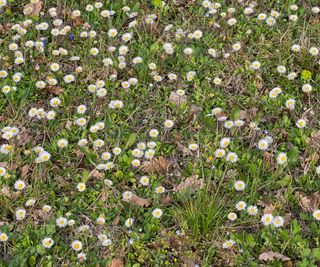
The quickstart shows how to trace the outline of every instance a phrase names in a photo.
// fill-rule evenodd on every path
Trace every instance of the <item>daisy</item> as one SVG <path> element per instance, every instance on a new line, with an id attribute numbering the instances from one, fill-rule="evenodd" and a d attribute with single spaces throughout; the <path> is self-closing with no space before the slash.
<path id="1" fill-rule="evenodd" d="M 243 181 L 239 180 L 237 181 L 235 181 L 234 186 L 234 188 L 238 191 L 242 191 L 244 190 L 246 185 L 245 184 Z"/>
<path id="2" fill-rule="evenodd" d="M 0 242 L 6 242 L 8 239 L 8 235 L 6 233 L 0 232 Z"/>
<path id="3" fill-rule="evenodd" d="M 155 129 L 153 129 L 149 131 L 149 136 L 152 137 L 157 137 L 159 135 L 159 131 Z"/>
<path id="4" fill-rule="evenodd" d="M 57 146 L 60 148 L 64 148 L 68 146 L 68 141 L 65 139 L 59 139 L 57 142 Z"/>
<path id="5" fill-rule="evenodd" d="M 85 261 L 87 258 L 86 259 L 86 254 L 82 252 L 77 254 L 77 258 L 81 261 Z"/>
<path id="6" fill-rule="evenodd" d="M 226 138 L 222 138 L 220 142 L 220 146 L 221 148 L 225 148 L 229 146 L 230 142 L 230 138 L 224 137 Z"/>
<path id="7" fill-rule="evenodd" d="M 299 128 L 305 128 L 306 126 L 306 120 L 302 119 L 300 119 L 296 122 L 296 126 Z"/>
<path id="8" fill-rule="evenodd" d="M 121 148 L 117 147 L 116 147 L 112 149 L 112 151 L 114 155 L 118 155 L 121 154 L 122 150 Z"/>
<path id="9" fill-rule="evenodd" d="M 257 214 L 258 212 L 258 208 L 255 206 L 248 206 L 247 211 L 247 213 L 251 216 L 253 216 Z"/>
<path id="10" fill-rule="evenodd" d="M 80 251 L 82 248 L 82 242 L 78 240 L 76 240 L 72 242 L 71 245 L 72 249 L 76 251 Z"/>
<path id="11" fill-rule="evenodd" d="M 253 61 L 250 65 L 250 69 L 255 70 L 259 70 L 261 66 L 261 63 L 258 61 Z"/>
<path id="12" fill-rule="evenodd" d="M 85 183 L 78 183 L 77 186 L 77 188 L 79 192 L 83 192 L 86 188 L 86 187 Z"/>
<path id="13" fill-rule="evenodd" d="M 70 83 L 74 81 L 75 79 L 73 75 L 67 75 L 63 77 L 63 78 L 66 83 Z"/>
<path id="14" fill-rule="evenodd" d="M 320 221 L 320 210 L 314 210 L 313 215 L 314 219 L 318 221 Z"/>
<path id="15" fill-rule="evenodd" d="M 198 150 L 199 147 L 198 144 L 192 143 L 193 144 L 189 144 L 188 147 L 189 150 L 194 151 Z"/>
<path id="16" fill-rule="evenodd" d="M 130 191 L 124 191 L 122 195 L 123 199 L 125 200 L 129 200 L 133 195 L 134 194 Z"/>
<path id="17" fill-rule="evenodd" d="M 112 38 L 116 36 L 118 32 L 116 29 L 113 28 L 108 31 L 108 36 Z"/>
<path id="18" fill-rule="evenodd" d="M 136 168 L 140 166 L 141 164 L 141 163 L 139 159 L 134 159 L 133 161 L 132 159 L 131 165 Z"/>
<path id="19" fill-rule="evenodd" d="M 7 172 L 5 168 L 4 167 L 0 167 L 0 177 L 3 176 L 5 176 Z"/>
<path id="20" fill-rule="evenodd" d="M 100 225 L 101 225 L 105 224 L 105 220 L 106 221 L 104 217 L 100 216 L 99 216 L 96 221 L 97 221 L 97 224 Z"/>
<path id="21" fill-rule="evenodd" d="M 315 47 L 311 47 L 309 50 L 309 53 L 313 56 L 317 56 L 319 53 L 319 49 Z"/>
<path id="22" fill-rule="evenodd" d="M 239 201 L 238 203 L 237 201 L 236 208 L 239 212 L 240 211 L 245 210 L 246 206 L 246 203 L 243 201 Z"/>
<path id="23" fill-rule="evenodd" d="M 42 208 L 42 210 L 46 212 L 50 212 L 52 209 L 52 207 L 48 205 L 44 205 Z"/>
<path id="24" fill-rule="evenodd" d="M 281 165 L 285 164 L 287 161 L 287 157 L 286 153 L 279 153 L 279 155 L 277 157 L 277 163 Z"/>
<path id="25" fill-rule="evenodd" d="M 216 158 L 220 158 L 224 157 L 226 153 L 224 149 L 219 149 L 215 150 L 214 154 Z"/>
<path id="26" fill-rule="evenodd" d="M 49 153 L 46 151 L 41 151 L 39 154 L 38 158 L 40 159 L 40 162 L 44 162 L 49 160 L 51 157 L 50 153 Z"/>
<path id="27" fill-rule="evenodd" d="M 283 65 L 277 67 L 277 72 L 281 74 L 283 74 L 287 71 L 286 70 L 285 66 L 281 66 Z"/>
<path id="28" fill-rule="evenodd" d="M 233 212 L 232 212 L 227 215 L 229 216 L 227 216 L 230 221 L 235 221 L 237 218 L 237 214 Z"/>
<path id="29" fill-rule="evenodd" d="M 15 214 L 17 220 L 19 220 L 19 221 L 24 219 L 26 216 L 26 212 L 25 210 L 21 208 L 22 209 L 18 209 Z"/>
<path id="30" fill-rule="evenodd" d="M 306 93 L 308 93 L 312 91 L 312 86 L 309 84 L 304 84 L 302 87 L 302 91 Z"/>
<path id="31" fill-rule="evenodd" d="M 149 184 L 149 178 L 146 176 L 142 176 L 139 181 L 143 186 L 148 186 Z"/>
<path id="32" fill-rule="evenodd" d="M 152 159 L 155 153 L 156 152 L 152 149 L 148 149 L 145 153 L 145 158 L 150 159 Z"/>
<path id="33" fill-rule="evenodd" d="M 229 249 L 236 243 L 232 240 L 228 240 L 224 242 L 223 243 L 222 245 L 223 249 Z"/>
<path id="34" fill-rule="evenodd" d="M 267 140 L 265 139 L 261 139 L 258 143 L 258 149 L 263 151 L 268 149 L 269 144 Z"/>
<path id="35" fill-rule="evenodd" d="M 33 206 L 35 204 L 36 200 L 34 199 L 30 199 L 26 201 L 25 206 L 30 207 L 28 206 Z"/>
<path id="36" fill-rule="evenodd" d="M 166 120 L 164 123 L 165 128 L 170 129 L 174 126 L 174 122 L 171 120 Z"/>
<path id="37" fill-rule="evenodd" d="M 163 186 L 159 186 L 155 188 L 155 193 L 159 193 L 157 194 L 164 193 L 165 192 L 165 188 Z"/>
<path id="38" fill-rule="evenodd" d="M 238 42 L 232 45 L 232 49 L 235 51 L 239 51 L 241 48 L 241 43 Z"/>
<path id="39" fill-rule="evenodd" d="M 226 156 L 226 160 L 229 162 L 234 163 L 238 161 L 238 157 L 236 153 L 232 152 L 229 152 Z"/>
<path id="40" fill-rule="evenodd" d="M 293 99 L 288 99 L 285 103 L 286 108 L 288 108 L 290 110 L 294 110 L 295 108 L 295 102 L 297 102 Z"/>
<path id="41" fill-rule="evenodd" d="M 66 227 L 68 223 L 67 219 L 64 217 L 60 217 L 56 219 L 56 225 L 60 228 Z"/>
<path id="42" fill-rule="evenodd" d="M 43 247 L 48 249 L 52 247 L 54 243 L 53 239 L 51 238 L 46 237 L 46 238 L 43 239 L 42 242 Z"/>
<path id="43" fill-rule="evenodd" d="M 155 218 L 159 218 L 163 215 L 163 211 L 161 209 L 157 208 L 152 211 L 152 216 Z"/>
<path id="44" fill-rule="evenodd" d="M 278 228 L 278 227 L 282 227 L 284 223 L 284 218 L 281 216 L 277 216 L 273 218 L 272 223 L 274 226 Z"/>
<path id="45" fill-rule="evenodd" d="M 266 226 L 271 224 L 273 220 L 273 215 L 271 214 L 267 214 L 269 213 L 265 214 L 261 217 L 261 222 L 264 223 L 262 224 Z"/>
<path id="46" fill-rule="evenodd" d="M 134 220 L 133 218 L 130 218 L 125 221 L 125 226 L 128 228 L 132 227 Z"/>

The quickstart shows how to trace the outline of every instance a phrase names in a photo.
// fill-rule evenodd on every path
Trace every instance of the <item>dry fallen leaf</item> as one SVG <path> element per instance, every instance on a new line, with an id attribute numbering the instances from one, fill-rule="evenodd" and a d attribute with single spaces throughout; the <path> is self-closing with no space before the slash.
<path id="1" fill-rule="evenodd" d="M 31 217 L 33 217 L 34 222 L 37 223 L 47 220 L 51 215 L 51 213 L 49 212 L 47 212 L 41 209 L 36 209 L 31 212 Z"/>
<path id="2" fill-rule="evenodd" d="M 57 183 L 58 188 L 68 187 L 69 183 L 65 181 L 65 179 L 61 176 L 55 176 L 54 179 Z"/>
<path id="3" fill-rule="evenodd" d="M 139 206 L 146 207 L 150 206 L 152 202 L 152 200 L 150 198 L 146 199 L 139 197 L 135 195 L 133 195 L 130 199 L 131 202 Z"/>
<path id="4" fill-rule="evenodd" d="M 298 199 L 301 207 L 304 211 L 308 211 L 309 212 L 314 210 L 318 208 L 320 201 L 320 196 L 319 192 L 315 192 L 309 196 L 307 196 L 302 192 L 298 192 L 297 191 L 296 196 Z"/>
<path id="5" fill-rule="evenodd" d="M 100 172 L 96 169 L 94 169 L 90 172 L 89 177 L 99 178 L 103 178 L 104 176 L 104 174 Z"/>
<path id="6" fill-rule="evenodd" d="M 100 200 L 105 202 L 106 201 L 107 201 L 109 195 L 108 190 L 107 188 L 105 189 L 101 192 Z"/>
<path id="7" fill-rule="evenodd" d="M 259 260 L 262 261 L 271 261 L 277 259 L 279 259 L 283 261 L 288 261 L 291 259 L 285 256 L 280 253 L 271 251 L 266 251 L 268 252 L 265 252 L 259 255 Z"/>
<path id="8" fill-rule="evenodd" d="M 5 167 L 9 164 L 7 162 L 0 162 L 0 167 Z"/>
<path id="9" fill-rule="evenodd" d="M 193 154 L 190 149 L 189 149 L 180 143 L 177 142 L 176 145 L 177 143 L 178 150 L 182 152 L 183 156 L 192 156 Z"/>
<path id="10" fill-rule="evenodd" d="M 184 96 L 180 96 L 175 92 L 171 92 L 169 99 L 169 102 L 174 104 L 178 107 L 182 104 L 188 103 L 187 102 L 187 97 L 183 95 Z"/>
<path id="11" fill-rule="evenodd" d="M 23 128 L 17 138 L 18 140 L 17 144 L 20 148 L 21 147 L 30 142 L 33 138 L 31 132 L 31 131 L 32 130 Z"/>
<path id="12" fill-rule="evenodd" d="M 116 259 L 113 259 L 110 265 L 107 266 L 109 267 L 123 267 L 124 265 L 123 261 L 120 259 L 115 258 Z"/>
<path id="13" fill-rule="evenodd" d="M 112 222 L 112 224 L 111 222 L 112 226 L 114 226 L 118 225 L 118 224 L 120 220 L 120 218 L 119 213 Z"/>
<path id="14" fill-rule="evenodd" d="M 191 191 L 195 191 L 202 188 L 204 184 L 203 179 L 198 179 L 198 175 L 194 175 L 190 177 L 183 181 L 173 189 L 175 192 L 179 192 L 183 191 L 187 189 L 190 189 Z"/>
<path id="15" fill-rule="evenodd" d="M 318 131 L 314 130 L 311 134 L 311 136 L 306 139 L 307 149 L 310 150 L 310 148 L 314 148 L 315 149 L 319 147 L 320 145 L 320 130 Z"/>
<path id="16" fill-rule="evenodd" d="M 20 173 L 21 177 L 24 178 L 27 176 L 30 170 L 30 166 L 28 165 L 26 165 L 22 167 Z"/>
<path id="17" fill-rule="evenodd" d="M 0 24 L 0 32 L 1 34 L 5 34 L 10 30 L 11 24 L 7 23 L 3 23 L 5 24 Z"/>
<path id="18" fill-rule="evenodd" d="M 61 87 L 57 86 L 50 86 L 45 88 L 46 91 L 55 95 L 58 95 L 63 93 L 64 91 L 65 90 Z"/>
<path id="19" fill-rule="evenodd" d="M 19 195 L 20 197 L 21 192 L 19 191 L 15 192 L 11 191 L 9 187 L 5 186 L 3 186 L 0 192 L 0 196 L 1 195 L 5 196 L 11 199 L 16 199 Z"/>
<path id="20" fill-rule="evenodd" d="M 1 115 L 0 116 L 0 122 L 5 121 L 7 118 L 5 116 Z M 1 26 L 1 25 L 0 24 L 0 26 Z"/>
<path id="21" fill-rule="evenodd" d="M 160 200 L 161 203 L 165 205 L 170 205 L 172 202 L 172 198 L 171 200 L 170 196 L 165 195 L 167 196 L 162 196 Z"/>
<path id="22" fill-rule="evenodd" d="M 139 206 L 143 207 L 147 207 L 151 205 L 152 201 L 150 198 L 146 199 L 140 197 L 134 194 L 133 193 L 132 197 L 124 201 L 131 203 L 133 203 Z"/>
<path id="23" fill-rule="evenodd" d="M 154 158 L 150 160 L 152 161 L 147 161 L 143 162 L 142 167 L 142 171 L 146 173 L 154 173 L 158 172 L 158 173 L 162 172 L 166 172 L 168 170 L 169 162 L 162 156 L 158 157 L 160 158 Z"/>
<path id="24" fill-rule="evenodd" d="M 257 204 L 265 209 L 263 209 L 263 214 L 272 214 L 275 209 L 275 206 L 271 203 L 267 201 L 259 200 L 258 200 Z"/>
<path id="25" fill-rule="evenodd" d="M 35 16 L 39 15 L 42 9 L 43 5 L 42 1 L 40 1 L 36 3 L 31 3 L 27 4 L 24 8 L 24 14 L 26 15 Z"/>

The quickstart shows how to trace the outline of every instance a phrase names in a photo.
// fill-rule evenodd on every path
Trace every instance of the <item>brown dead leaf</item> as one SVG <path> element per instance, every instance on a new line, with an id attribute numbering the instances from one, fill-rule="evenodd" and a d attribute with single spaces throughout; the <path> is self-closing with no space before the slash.
<path id="1" fill-rule="evenodd" d="M 5 167 L 9 164 L 7 162 L 0 162 L 0 167 Z"/>
<path id="2" fill-rule="evenodd" d="M 308 147 L 308 149 L 312 148 L 316 148 L 320 146 L 320 130 L 318 131 L 314 130 L 311 134 L 311 136 L 306 139 L 306 143 Z"/>
<path id="3" fill-rule="evenodd" d="M 28 174 L 30 170 L 30 166 L 28 165 L 26 165 L 22 167 L 20 173 L 20 174 L 22 178 L 26 178 L 26 177 Z"/>
<path id="4" fill-rule="evenodd" d="M 182 104 L 188 103 L 187 102 L 187 97 L 185 95 L 181 96 L 180 96 L 175 92 L 171 92 L 169 99 L 169 102 L 176 105 L 178 107 Z"/>
<path id="5" fill-rule="evenodd" d="M 270 201 L 258 200 L 257 205 L 260 206 L 264 208 L 263 210 L 263 214 L 272 214 L 275 209 L 275 207 L 272 203 L 268 202 Z"/>
<path id="6" fill-rule="evenodd" d="M 43 6 L 43 2 L 41 1 L 40 1 L 36 3 L 31 3 L 27 4 L 24 8 L 24 14 L 27 15 L 31 16 L 35 16 L 39 15 L 41 11 Z"/>
<path id="7" fill-rule="evenodd" d="M 83 27 L 84 30 L 89 30 L 91 27 L 89 23 L 85 22 L 82 27 Z"/>
<path id="8" fill-rule="evenodd" d="M 272 153 L 268 152 L 265 151 L 264 153 L 264 157 L 265 161 L 271 165 L 272 166 L 276 165 L 275 164 L 274 159 L 274 155 Z"/>
<path id="9" fill-rule="evenodd" d="M 204 184 L 203 179 L 198 179 L 198 175 L 194 175 L 190 177 L 183 181 L 173 189 L 175 192 L 179 192 L 183 191 L 187 189 L 190 189 L 191 191 L 195 191 L 202 188 Z"/>
<path id="10" fill-rule="evenodd" d="M 286 213 L 285 215 L 284 222 L 284 226 L 286 226 L 290 225 L 292 217 L 292 213 Z"/>
<path id="11" fill-rule="evenodd" d="M 54 178 L 57 183 L 58 187 L 61 188 L 69 186 L 69 183 L 61 176 L 55 176 Z"/>
<path id="12" fill-rule="evenodd" d="M 105 202 L 106 201 L 107 201 L 109 195 L 108 190 L 107 188 L 105 189 L 101 192 L 100 200 Z"/>
<path id="13" fill-rule="evenodd" d="M 164 195 L 163 195 L 160 200 L 161 203 L 165 205 L 170 205 L 172 202 L 172 200 L 170 196 Z"/>
<path id="14" fill-rule="evenodd" d="M 140 197 L 134 194 L 133 194 L 131 198 L 127 200 L 124 201 L 135 204 L 142 207 L 147 207 L 151 205 L 152 201 L 150 198 L 146 199 Z"/>
<path id="15" fill-rule="evenodd" d="M 240 110 L 240 119 L 242 120 L 247 119 L 251 119 L 256 116 L 258 109 L 256 108 L 249 108 L 251 109 L 244 110 Z"/>
<path id="16" fill-rule="evenodd" d="M 0 122 L 7 120 L 6 119 L 6 117 L 2 115 L 0 115 Z"/>
<path id="17" fill-rule="evenodd" d="M 308 211 L 309 212 L 314 210 L 318 208 L 320 201 L 320 194 L 319 192 L 315 192 L 309 196 L 307 196 L 302 192 L 298 192 L 297 191 L 296 196 L 298 199 L 301 207 L 304 211 Z"/>
<path id="18" fill-rule="evenodd" d="M 94 169 L 90 172 L 89 177 L 99 178 L 99 179 L 104 177 L 104 174 L 100 172 L 96 169 Z"/>
<path id="19" fill-rule="evenodd" d="M 47 212 L 41 209 L 35 209 L 37 210 L 32 210 L 31 215 L 36 223 L 42 222 L 46 220 L 50 217 L 51 213 L 49 212 Z"/>
<path id="20" fill-rule="evenodd" d="M 143 162 L 142 167 L 142 171 L 146 173 L 159 173 L 168 171 L 169 163 L 163 156 L 158 157 L 160 158 L 154 158 L 150 160 L 152 161 L 147 161 Z"/>
<path id="21" fill-rule="evenodd" d="M 262 261 L 272 261 L 276 259 L 279 259 L 283 261 L 288 261 L 291 259 L 286 256 L 285 256 L 280 253 L 271 251 L 266 251 L 268 252 L 265 252 L 259 255 L 259 260 Z"/>
<path id="22" fill-rule="evenodd" d="M 119 213 L 112 222 L 112 224 L 111 222 L 112 226 L 114 226 L 118 225 L 118 224 L 120 220 L 120 218 Z"/>
<path id="23" fill-rule="evenodd" d="M 122 260 L 117 258 L 115 258 L 116 259 L 113 259 L 110 265 L 107 266 L 109 267 L 124 267 L 124 264 Z"/>
<path id="24" fill-rule="evenodd" d="M 64 91 L 65 90 L 61 87 L 57 86 L 48 86 L 50 87 L 46 87 L 45 90 L 50 93 L 56 95 L 62 94 Z"/>
<path id="25" fill-rule="evenodd" d="M 19 195 L 20 197 L 21 192 L 19 191 L 15 192 L 11 191 L 9 187 L 5 186 L 3 186 L 0 192 L 0 196 L 1 195 L 5 196 L 11 199 L 16 199 Z"/>
<path id="26" fill-rule="evenodd" d="M 0 24 L 0 32 L 1 34 L 5 34 L 10 30 L 11 24 L 7 23 L 3 23 L 5 24 Z"/>
<path id="27" fill-rule="evenodd" d="M 29 129 L 23 128 L 20 134 L 18 135 L 17 140 L 18 140 L 17 144 L 20 148 L 21 147 L 28 143 L 33 139 L 32 137 L 31 130 Z"/>
<path id="28" fill-rule="evenodd" d="M 193 154 L 190 149 L 189 149 L 180 143 L 177 142 L 176 145 L 177 143 L 178 150 L 182 152 L 183 156 L 192 156 Z"/>

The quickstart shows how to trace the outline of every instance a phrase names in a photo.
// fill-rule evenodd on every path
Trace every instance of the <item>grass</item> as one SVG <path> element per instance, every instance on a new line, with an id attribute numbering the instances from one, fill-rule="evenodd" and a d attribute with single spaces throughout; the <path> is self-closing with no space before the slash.
<path id="1" fill-rule="evenodd" d="M 0 69 L 9 75 L 0 79 L 0 171 L 0 266 L 252 266 L 318 266 L 320 261 L 319 244 L 320 197 L 319 166 L 320 122 L 319 113 L 319 14 L 317 1 L 268 1 L 244 3 L 240 1 L 219 1 L 221 6 L 212 3 L 217 11 L 206 7 L 206 1 L 151 1 L 102 1 L 102 7 L 87 11 L 90 1 L 40 1 L 31 5 L 28 1 L 0 1 L 0 26 Z M 58 27 L 61 31 L 67 24 L 71 29 L 65 35 L 53 36 L 51 30 Z M 90 92 L 90 85 L 97 85 L 104 81 L 105 96 L 97 86 L 94 92 Z M 101 10 L 116 11 L 108 18 L 101 17 Z M 57 16 L 52 19 L 49 9 L 57 6 Z M 25 45 L 31 39 L 44 49 Z M 68 83 L 63 79 L 71 73 L 75 81 Z M 48 24 L 48 30 L 36 30 L 44 22 Z M 115 37 L 108 36 L 110 28 L 118 30 Z M 133 38 L 127 42 L 121 38 L 129 32 Z M 53 21 L 58 18 L 62 20 L 62 26 L 54 26 Z M 79 105 L 86 105 L 85 113 L 78 112 Z M 52 71 L 52 63 L 59 63 L 59 70 Z M 21 207 L 26 212 L 24 217 L 16 213 Z M 296 125 L 300 118 L 307 124 L 303 127 Z M 73 241 L 81 241 L 82 248 L 78 250 Z M 272 27 L 266 23 L 273 17 L 276 22 Z M 98 48 L 98 55 L 91 55 L 91 48 Z M 82 11 L 78 18 L 71 14 L 75 10 Z M 305 85 L 313 87 L 311 92 L 304 92 Z M 38 87 L 39 81 L 47 82 L 43 89 Z M 57 107 L 52 102 L 55 97 L 61 101 Z M 78 124 L 79 118 L 86 119 L 83 127 Z M 121 53 L 121 45 L 128 48 L 128 53 Z M 49 111 L 54 111 L 55 117 L 49 121 Z M 25 60 L 20 64 L 14 63 L 20 56 Z M 253 68 L 254 61 L 260 62 L 260 68 Z M 230 25 L 230 18 L 236 18 L 236 25 Z M 102 63 L 107 58 L 113 61 L 110 65 Z M 285 66 L 285 73 L 279 72 L 279 66 Z M 87 145 L 78 144 L 81 139 L 86 139 Z M 268 148 L 259 146 L 259 142 L 267 143 Z M 80 37 L 85 31 L 92 37 Z M 299 51 L 293 51 L 293 45 L 299 45 Z M 291 98 L 295 100 L 294 107 L 288 102 Z M 247 207 L 238 208 L 241 200 Z M 28 4 L 31 9 L 27 15 L 25 8 Z M 21 80 L 13 80 L 20 72 Z M 156 129 L 159 133 L 152 135 L 151 129 Z M 137 56 L 143 61 L 136 65 Z M 120 101 L 115 108 L 112 101 Z M 66 140 L 65 147 L 58 145 Z M 30 25 L 23 24 L 29 18 Z M 45 245 L 46 238 L 52 240 Z M 198 36 L 190 38 L 191 33 Z"/>

